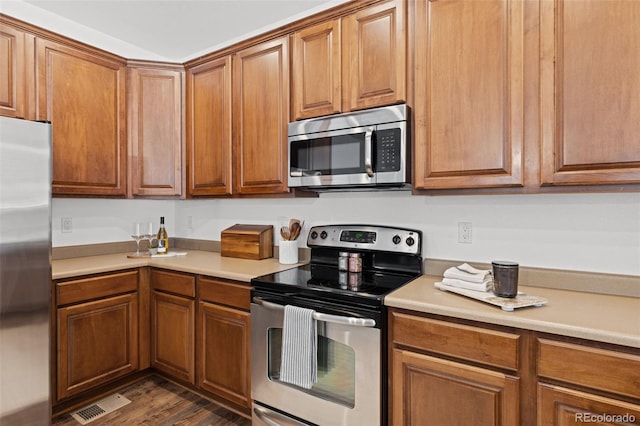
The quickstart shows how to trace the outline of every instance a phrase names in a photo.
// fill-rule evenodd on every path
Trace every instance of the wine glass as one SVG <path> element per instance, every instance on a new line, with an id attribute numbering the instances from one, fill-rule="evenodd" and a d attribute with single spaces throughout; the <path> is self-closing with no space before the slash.
<path id="1" fill-rule="evenodd" d="M 143 240 L 144 239 L 148 241 L 148 245 L 149 251 L 151 250 L 152 242 L 156 235 L 153 230 L 153 222 L 147 222 L 143 224 L 145 231 Z"/>
<path id="2" fill-rule="evenodd" d="M 137 247 L 136 256 L 140 256 L 140 252 L 139 245 L 140 241 L 145 238 L 145 234 L 141 233 L 141 224 L 139 223 L 134 223 L 133 226 L 131 237 L 136 241 Z"/>

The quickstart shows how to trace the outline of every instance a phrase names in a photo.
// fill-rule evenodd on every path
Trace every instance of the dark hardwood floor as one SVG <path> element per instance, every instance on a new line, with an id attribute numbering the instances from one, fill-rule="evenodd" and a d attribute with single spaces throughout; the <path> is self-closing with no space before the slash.
<path id="1" fill-rule="evenodd" d="M 152 376 L 118 392 L 131 401 L 131 403 L 107 415 L 90 422 L 88 426 L 107 425 L 141 425 L 158 426 L 181 425 L 250 426 L 251 421 L 196 395 L 181 387 L 160 377 Z M 69 414 L 54 419 L 53 426 L 77 426 L 81 424 Z"/>

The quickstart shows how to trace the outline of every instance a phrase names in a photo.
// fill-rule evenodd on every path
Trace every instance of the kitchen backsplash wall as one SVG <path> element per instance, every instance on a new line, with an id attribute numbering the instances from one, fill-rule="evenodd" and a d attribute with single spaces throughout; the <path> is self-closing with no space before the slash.
<path id="1" fill-rule="evenodd" d="M 331 223 L 355 223 L 404 226 L 422 230 L 424 234 L 423 256 L 427 258 L 456 260 L 483 263 L 498 259 L 518 261 L 523 266 L 632 275 L 640 275 L 640 194 L 556 194 L 477 196 L 412 196 L 407 192 L 377 192 L 373 193 L 341 193 L 323 194 L 318 198 L 280 199 L 137 200 L 79 199 L 53 199 L 53 247 L 132 240 L 129 235 L 132 222 L 152 220 L 157 230 L 160 215 L 164 216 L 170 236 L 219 241 L 222 230 L 236 223 L 272 224 L 277 228 L 293 216 L 306 222 L 300 242 L 303 247 L 308 226 Z M 458 242 L 458 222 L 472 223 L 471 244 Z M 72 233 L 61 233 L 62 217 L 72 218 Z M 276 231 L 275 244 L 280 243 Z"/>

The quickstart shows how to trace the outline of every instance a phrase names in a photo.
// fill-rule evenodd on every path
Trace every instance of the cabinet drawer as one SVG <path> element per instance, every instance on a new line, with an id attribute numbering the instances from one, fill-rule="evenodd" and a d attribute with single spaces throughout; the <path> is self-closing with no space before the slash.
<path id="1" fill-rule="evenodd" d="M 589 387 L 594 389 L 606 391 L 638 398 L 640 394 L 640 355 L 617 352 L 575 344 L 555 341 L 541 338 L 538 342 L 538 374 L 543 377 L 559 380 L 565 382 Z"/>
<path id="2" fill-rule="evenodd" d="M 492 366 L 514 370 L 518 370 L 519 348 L 519 335 L 453 323 L 391 311 L 390 316 L 393 343 L 468 360 Z"/>
<path id="3" fill-rule="evenodd" d="M 66 305 L 108 296 L 137 291 L 138 281 L 138 271 L 135 270 L 81 279 L 70 281 L 56 283 L 56 294 L 57 306 Z"/>
<path id="4" fill-rule="evenodd" d="M 218 279 L 199 277 L 199 285 L 200 299 L 214 303 L 235 307 L 246 311 L 250 311 L 250 294 L 251 288 L 249 285 Z"/>
<path id="5" fill-rule="evenodd" d="M 152 269 L 151 274 L 151 284 L 153 289 L 172 293 L 189 297 L 195 297 L 195 276 L 189 274 L 185 274 L 160 270 Z"/>

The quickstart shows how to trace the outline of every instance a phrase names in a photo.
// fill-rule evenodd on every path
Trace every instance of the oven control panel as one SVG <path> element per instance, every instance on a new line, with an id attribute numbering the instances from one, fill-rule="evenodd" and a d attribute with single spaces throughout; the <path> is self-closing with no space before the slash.
<path id="1" fill-rule="evenodd" d="M 411 229 L 382 226 L 360 225 L 326 225 L 322 226 L 315 226 L 310 229 L 306 243 L 310 247 L 319 247 L 372 250 L 412 254 L 421 254 L 422 240 L 422 235 L 421 231 Z"/>

